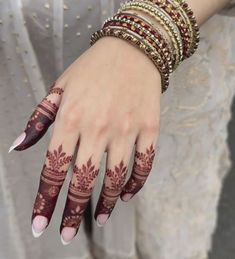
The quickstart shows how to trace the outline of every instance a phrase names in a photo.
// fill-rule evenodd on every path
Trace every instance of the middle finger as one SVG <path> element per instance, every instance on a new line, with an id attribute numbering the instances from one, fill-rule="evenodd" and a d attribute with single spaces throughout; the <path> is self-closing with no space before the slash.
<path id="1" fill-rule="evenodd" d="M 105 142 L 101 139 L 93 138 L 91 135 L 87 136 L 87 134 L 81 134 L 79 142 L 80 143 L 78 151 L 77 156 L 76 162 L 73 169 L 73 175 L 69 185 L 68 193 L 61 224 L 60 228 L 61 238 L 62 243 L 65 245 L 71 242 L 71 241 L 77 233 L 85 210 L 87 206 L 89 200 L 99 171 L 100 163 L 105 147 Z"/>

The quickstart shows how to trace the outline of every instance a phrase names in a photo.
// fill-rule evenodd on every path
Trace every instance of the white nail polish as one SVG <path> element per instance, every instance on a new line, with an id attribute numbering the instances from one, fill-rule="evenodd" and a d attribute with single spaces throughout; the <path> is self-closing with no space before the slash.
<path id="1" fill-rule="evenodd" d="M 61 241 L 63 245 L 67 245 L 72 241 L 65 241 L 62 236 L 61 234 Z"/>
<path id="2" fill-rule="evenodd" d="M 127 193 L 125 194 L 121 197 L 122 200 L 126 202 L 130 200 L 132 198 L 133 194 Z"/>
<path id="3" fill-rule="evenodd" d="M 42 233 L 45 231 L 37 232 L 35 231 L 33 227 L 33 224 L 32 227 L 32 233 L 35 238 L 37 238 L 42 235 Z"/>
<path id="4" fill-rule="evenodd" d="M 101 227 L 105 224 L 109 216 L 108 214 L 100 214 L 97 216 L 97 220 L 96 221 L 98 226 Z"/>
<path id="5" fill-rule="evenodd" d="M 97 219 L 96 223 L 98 227 L 103 227 L 103 225 L 98 222 L 98 221 Z"/>
<path id="6" fill-rule="evenodd" d="M 24 132 L 19 136 L 18 136 L 12 144 L 10 148 L 9 149 L 8 153 L 10 153 L 12 150 L 23 142 L 26 136 L 26 133 Z"/>

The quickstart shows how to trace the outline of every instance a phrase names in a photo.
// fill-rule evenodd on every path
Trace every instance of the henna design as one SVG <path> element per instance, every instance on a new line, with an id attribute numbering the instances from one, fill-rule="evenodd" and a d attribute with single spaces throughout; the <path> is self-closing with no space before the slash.
<path id="1" fill-rule="evenodd" d="M 78 231 L 82 218 L 84 212 L 86 208 L 91 195 L 95 180 L 97 177 L 99 169 L 95 169 L 95 165 L 92 165 L 91 156 L 86 163 L 82 165 L 81 168 L 76 165 L 74 167 L 72 180 L 70 181 L 68 193 L 65 207 L 60 228 L 60 233 L 63 227 L 72 227 L 76 229 L 76 233 Z"/>
<path id="2" fill-rule="evenodd" d="M 106 171 L 106 175 L 105 180 L 102 187 L 101 194 L 98 201 L 96 208 L 95 215 L 95 220 L 99 214 L 107 214 L 110 216 L 111 213 L 122 190 L 128 170 L 127 166 L 124 166 L 124 162 L 122 160 L 117 167 L 116 165 L 113 170 L 109 169 L 109 167 Z"/>
<path id="3" fill-rule="evenodd" d="M 35 200 L 32 217 L 32 222 L 35 216 L 40 215 L 45 216 L 48 220 L 48 224 L 49 224 L 52 214 L 54 210 L 59 193 L 64 181 L 69 165 L 72 160 L 72 156 L 66 156 L 66 153 L 62 149 L 62 145 L 60 145 L 56 151 L 56 149 L 52 151 L 47 151 L 45 164 L 43 166 L 41 174 L 39 187 L 37 195 Z"/>
<path id="4" fill-rule="evenodd" d="M 136 151 L 135 154 L 135 159 L 131 176 L 129 180 L 127 182 L 122 191 L 121 195 L 122 197 L 125 193 L 129 193 L 132 194 L 132 197 L 141 189 L 146 181 L 149 174 L 151 170 L 155 154 L 155 151 L 153 147 L 153 143 L 149 148 L 146 148 L 146 153 L 144 153 Z"/>
<path id="5" fill-rule="evenodd" d="M 52 88 L 51 88 L 48 93 L 48 95 L 50 94 L 54 94 L 63 95 L 61 94 L 65 91 L 63 89 L 56 87 Z"/>
<path id="6" fill-rule="evenodd" d="M 41 139 L 46 132 L 49 127 L 54 121 L 59 107 L 58 106 L 62 94 L 64 90 L 58 87 L 52 87 L 55 85 L 53 84 L 48 93 L 46 97 L 44 97 L 42 101 L 38 104 L 36 108 L 30 117 L 29 121 L 28 122 L 25 131 L 26 136 L 22 143 L 21 143 L 16 147 L 13 149 L 19 151 L 26 149 L 33 145 L 40 139 Z M 56 101 L 49 100 L 52 94 L 57 94 L 58 96 L 56 100 Z"/>

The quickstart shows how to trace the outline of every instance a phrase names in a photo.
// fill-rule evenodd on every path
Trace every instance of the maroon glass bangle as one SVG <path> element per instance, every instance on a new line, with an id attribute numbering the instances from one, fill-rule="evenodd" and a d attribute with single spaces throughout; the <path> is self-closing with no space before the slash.
<path id="1" fill-rule="evenodd" d="M 111 20 L 104 23 L 103 28 L 115 26 L 120 26 L 128 29 L 136 33 L 141 37 L 142 37 L 146 40 L 157 50 L 161 57 L 161 67 L 169 73 L 169 67 L 167 64 L 168 60 L 167 62 L 165 55 L 162 50 L 161 47 L 156 44 L 153 39 L 152 39 L 144 32 L 142 30 L 135 27 L 130 24 L 126 21 L 111 19 Z"/>
<path id="2" fill-rule="evenodd" d="M 163 9 L 166 13 L 168 13 L 175 22 L 181 34 L 182 39 L 183 43 L 183 47 L 184 59 L 188 58 L 189 57 L 194 53 L 197 48 L 198 44 L 200 40 L 199 35 L 199 28 L 198 26 L 194 15 L 193 12 L 188 5 L 184 0 L 180 0 L 176 1 L 177 4 L 181 6 L 182 9 L 188 17 L 191 24 L 192 29 L 192 33 L 189 27 L 187 23 L 186 23 L 178 9 L 171 1 L 167 0 L 161 1 L 163 0 L 148 0 L 155 4 L 159 7 Z"/>
<path id="3" fill-rule="evenodd" d="M 161 47 L 160 51 L 162 51 L 168 61 L 174 66 L 175 60 L 176 60 L 175 53 L 173 53 L 169 44 L 158 30 L 154 28 L 152 24 L 151 24 L 147 21 L 136 15 L 131 13 L 125 13 L 127 12 L 123 13 L 119 13 L 113 16 L 113 18 L 116 18 L 127 19 L 131 21 L 143 28 L 148 31 L 158 40 L 161 45 Z M 146 39 L 150 38 L 147 35 Z M 170 73 L 172 72 L 171 70 Z"/>

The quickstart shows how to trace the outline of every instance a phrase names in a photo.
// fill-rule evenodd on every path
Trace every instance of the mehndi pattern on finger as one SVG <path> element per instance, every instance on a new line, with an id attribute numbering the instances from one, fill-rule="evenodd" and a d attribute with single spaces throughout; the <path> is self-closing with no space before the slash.
<path id="1" fill-rule="evenodd" d="M 136 150 L 134 158 L 134 163 L 132 171 L 130 178 L 127 182 L 122 191 L 121 196 L 122 196 L 127 193 L 129 193 L 133 195 L 135 194 L 143 187 L 152 168 L 153 161 L 155 156 L 155 151 L 152 143 L 148 149 L 147 147 L 144 153 L 137 150 Z"/>
<path id="2" fill-rule="evenodd" d="M 25 130 L 24 131 L 26 135 L 24 139 L 19 145 L 14 148 L 14 150 L 20 151 L 30 147 L 43 137 L 50 125 L 54 122 L 59 106 L 59 104 L 61 97 L 60 97 L 64 91 L 62 88 L 58 87 L 54 87 L 54 84 L 53 84 L 48 93 L 46 97 L 44 97 L 42 101 L 38 104 L 36 108 L 30 117 Z M 55 94 L 59 96 L 55 99 L 51 96 Z"/>
<path id="3" fill-rule="evenodd" d="M 62 219 L 60 230 L 61 232 L 63 227 L 73 227 L 78 231 L 82 218 L 84 212 L 86 208 L 91 195 L 94 184 L 100 169 L 95 169 L 95 165 L 93 165 L 90 157 L 87 162 L 80 167 L 75 164 L 74 167 L 72 180 L 70 181 L 67 199 Z"/>
<path id="4" fill-rule="evenodd" d="M 125 165 L 124 164 L 123 159 L 119 164 L 114 167 L 114 170 L 107 168 L 106 173 L 105 180 L 102 187 L 101 194 L 98 201 L 95 214 L 95 220 L 99 214 L 107 214 L 110 216 L 111 213 L 122 190 L 128 170 L 127 166 Z"/>
<path id="5" fill-rule="evenodd" d="M 35 201 L 33 210 L 32 219 L 33 220 L 35 216 L 40 215 L 44 216 L 48 219 L 48 223 L 49 223 L 56 204 L 57 199 L 61 188 L 65 179 L 67 171 L 69 165 L 72 160 L 72 156 L 67 156 L 63 150 L 62 143 L 58 148 L 51 151 L 47 150 L 46 160 L 43 166 L 40 179 L 40 183 L 37 195 Z"/>

